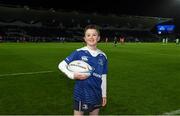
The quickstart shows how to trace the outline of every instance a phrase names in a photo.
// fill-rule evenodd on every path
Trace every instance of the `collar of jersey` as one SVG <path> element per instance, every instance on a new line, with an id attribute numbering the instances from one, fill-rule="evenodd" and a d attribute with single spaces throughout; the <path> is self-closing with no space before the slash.
<path id="1" fill-rule="evenodd" d="M 102 52 L 98 49 L 96 50 L 92 50 L 90 49 L 86 46 L 84 47 L 83 47 L 79 49 L 78 50 L 78 51 L 82 50 L 86 50 L 94 57 L 95 57 L 101 53 Z"/>

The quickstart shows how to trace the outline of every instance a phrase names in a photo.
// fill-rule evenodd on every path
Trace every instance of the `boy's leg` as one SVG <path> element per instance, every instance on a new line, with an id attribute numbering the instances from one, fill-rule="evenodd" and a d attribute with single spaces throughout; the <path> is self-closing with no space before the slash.
<path id="1" fill-rule="evenodd" d="M 90 111 L 89 115 L 94 115 L 92 116 L 97 115 L 99 115 L 99 109 L 97 108 L 98 109 L 94 109 L 91 113 Z"/>
<path id="2" fill-rule="evenodd" d="M 81 116 L 85 113 L 82 111 L 81 110 L 82 102 L 80 101 L 74 101 L 74 116 Z"/>
<path id="3" fill-rule="evenodd" d="M 82 111 L 78 111 L 74 110 L 74 116 L 82 116 L 84 113 Z"/>

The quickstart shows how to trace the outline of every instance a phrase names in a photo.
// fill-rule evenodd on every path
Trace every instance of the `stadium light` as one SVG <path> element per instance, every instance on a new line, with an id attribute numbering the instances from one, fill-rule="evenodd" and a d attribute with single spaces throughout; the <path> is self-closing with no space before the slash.
<path id="1" fill-rule="evenodd" d="M 161 34 L 161 31 L 158 31 L 158 34 Z"/>

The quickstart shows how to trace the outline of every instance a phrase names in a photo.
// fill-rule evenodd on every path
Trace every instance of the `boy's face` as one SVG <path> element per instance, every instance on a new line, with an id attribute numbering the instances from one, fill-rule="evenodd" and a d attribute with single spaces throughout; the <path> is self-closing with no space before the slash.
<path id="1" fill-rule="evenodd" d="M 98 42 L 100 39 L 100 37 L 98 33 L 95 29 L 89 29 L 87 30 L 86 30 L 84 39 L 87 45 L 92 46 L 96 46 Z"/>

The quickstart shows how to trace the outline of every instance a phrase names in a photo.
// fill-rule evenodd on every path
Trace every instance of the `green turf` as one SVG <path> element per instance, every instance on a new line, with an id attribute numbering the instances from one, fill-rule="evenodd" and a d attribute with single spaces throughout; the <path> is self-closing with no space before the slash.
<path id="1" fill-rule="evenodd" d="M 100 114 L 162 114 L 166 112 L 169 112 L 180 109 L 180 60 L 180 47 L 173 44 L 162 45 L 161 43 L 128 43 L 124 45 L 119 45 L 115 48 L 112 43 L 106 44 L 99 44 L 99 48 L 103 50 L 107 54 L 109 61 L 108 86 L 108 103 L 106 107 L 101 110 Z M 48 115 L 57 114 L 72 114 L 72 96 L 74 81 L 67 78 L 57 68 L 58 63 L 71 53 L 75 49 L 84 46 L 80 43 L 7 43 L 0 43 L 0 75 L 6 74 L 31 72 L 46 71 L 53 71 L 53 72 L 42 74 L 21 75 L 7 76 L 0 76 L 0 114 L 50 114 Z"/>

